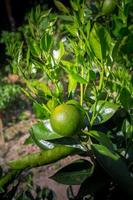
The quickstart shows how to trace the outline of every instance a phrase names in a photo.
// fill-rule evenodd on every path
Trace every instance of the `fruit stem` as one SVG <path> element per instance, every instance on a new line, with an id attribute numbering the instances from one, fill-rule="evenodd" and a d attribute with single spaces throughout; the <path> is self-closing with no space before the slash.
<path id="1" fill-rule="evenodd" d="M 83 85 L 84 84 L 80 83 L 80 104 L 82 107 L 83 103 L 83 91 L 84 87 L 83 89 Z M 81 77 L 85 76 L 84 75 L 84 68 L 82 66 L 81 73 Z"/>
<path id="2" fill-rule="evenodd" d="M 102 66 L 102 70 L 100 74 L 100 78 L 99 87 L 99 91 L 101 91 L 103 86 L 104 78 L 104 66 L 102 64 L 101 68 Z"/>

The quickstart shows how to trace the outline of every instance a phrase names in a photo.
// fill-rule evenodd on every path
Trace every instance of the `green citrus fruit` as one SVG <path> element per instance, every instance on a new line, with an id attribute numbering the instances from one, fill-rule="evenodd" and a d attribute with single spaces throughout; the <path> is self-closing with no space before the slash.
<path id="1" fill-rule="evenodd" d="M 81 114 L 79 110 L 73 105 L 67 104 L 64 103 L 56 107 L 54 111 L 52 112 L 50 120 L 51 124 L 52 127 L 54 131 L 63 136 L 71 136 L 77 133 L 81 126 Z"/>
<path id="2" fill-rule="evenodd" d="M 104 0 L 102 7 L 102 12 L 104 15 L 111 14 L 109 13 L 113 12 L 114 9 L 116 5 L 116 0 Z"/>

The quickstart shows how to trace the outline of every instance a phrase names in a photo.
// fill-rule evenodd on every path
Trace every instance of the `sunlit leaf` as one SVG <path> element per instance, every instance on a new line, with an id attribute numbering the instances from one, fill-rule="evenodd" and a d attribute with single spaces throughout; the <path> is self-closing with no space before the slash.
<path id="1" fill-rule="evenodd" d="M 111 38 L 107 30 L 103 27 L 97 24 L 94 24 L 94 25 L 90 33 L 90 37 L 89 39 L 91 47 L 96 57 L 102 61 L 103 60 L 105 60 L 107 55 L 111 52 L 112 44 Z"/>
<path id="2" fill-rule="evenodd" d="M 68 85 L 68 92 L 70 95 L 71 92 L 75 92 L 77 85 L 77 81 L 70 75 L 68 75 L 68 82 L 69 80 Z"/>
<path id="3" fill-rule="evenodd" d="M 78 82 L 84 84 L 88 83 L 87 82 L 84 78 L 79 75 L 71 70 L 70 70 L 66 68 L 64 68 L 65 71 L 72 76 L 73 79 Z"/>
<path id="4" fill-rule="evenodd" d="M 64 45 L 62 41 L 61 40 L 59 44 L 59 48 L 56 52 L 56 50 L 53 51 L 54 57 L 56 60 L 58 64 L 63 56 L 64 56 L 65 52 Z"/>
<path id="5" fill-rule="evenodd" d="M 66 28 L 71 35 L 74 36 L 78 36 L 78 31 L 77 27 L 73 24 L 74 25 L 66 25 Z"/>
<path id="6" fill-rule="evenodd" d="M 63 136 L 61 136 L 54 132 L 52 128 L 49 120 L 44 120 L 44 122 L 38 122 L 38 123 L 33 125 L 31 129 L 37 139 L 39 140 L 43 139 L 41 140 L 49 140 L 62 137 Z"/>
<path id="7" fill-rule="evenodd" d="M 108 101 L 101 100 L 99 101 L 98 102 L 96 106 L 97 118 L 96 116 L 95 124 L 100 124 L 105 122 L 111 118 L 115 113 L 118 109 L 119 107 L 119 105 Z M 94 108 L 94 107 L 93 105 L 90 111 L 93 112 Z"/>

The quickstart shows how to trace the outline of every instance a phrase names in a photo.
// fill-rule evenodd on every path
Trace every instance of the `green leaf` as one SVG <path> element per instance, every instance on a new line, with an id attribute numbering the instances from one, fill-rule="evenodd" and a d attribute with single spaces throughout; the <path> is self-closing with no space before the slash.
<path id="1" fill-rule="evenodd" d="M 90 31 L 91 27 L 91 23 L 92 22 L 88 21 L 86 26 L 85 29 L 85 30 L 87 34 L 87 38 L 89 38 Z"/>
<path id="2" fill-rule="evenodd" d="M 33 140 L 36 144 L 38 146 L 42 149 L 51 149 L 55 147 L 55 146 L 50 140 L 57 138 L 63 137 L 54 132 L 52 128 L 49 120 L 45 120 L 44 122 L 38 122 L 37 124 L 33 125 L 31 129 L 30 130 L 30 134 Z"/>
<path id="3" fill-rule="evenodd" d="M 93 174 L 85 179 L 85 180 L 81 185 L 78 191 L 78 193 L 76 197 L 78 199 L 83 199 L 84 197 L 85 196 L 95 194 L 100 192 L 101 195 L 103 189 L 104 190 L 108 190 L 108 187 L 110 183 L 110 179 L 106 172 L 104 171 L 98 163 L 95 163 L 95 165 L 94 169 Z M 106 198 L 104 197 L 104 193 L 103 192 L 102 196 L 103 197 L 98 199 L 102 199 L 104 198 L 105 200 L 107 197 L 106 195 Z"/>
<path id="4" fill-rule="evenodd" d="M 74 105 L 78 107 L 80 106 L 80 104 L 77 100 L 73 99 L 69 100 L 65 103 L 67 104 Z"/>
<path id="5" fill-rule="evenodd" d="M 25 139 L 24 144 L 24 145 L 33 144 L 34 143 L 32 137 L 30 135 L 29 137 Z"/>
<path id="6" fill-rule="evenodd" d="M 5 191 L 1 186 L 0 189 L 0 193 L 4 193 Z"/>
<path id="7" fill-rule="evenodd" d="M 127 160 L 130 164 L 133 164 L 133 142 L 130 142 L 130 144 L 126 150 L 125 156 Z"/>
<path id="8" fill-rule="evenodd" d="M 102 145 L 94 144 L 92 145 L 92 149 L 98 161 L 104 169 L 112 178 L 112 179 L 116 181 L 116 182 L 122 190 L 126 192 L 129 196 L 133 198 L 133 194 L 132 190 L 133 186 L 133 179 L 130 174 L 127 166 L 123 159 L 117 154 L 113 152 L 113 153 L 106 147 Z"/>
<path id="9" fill-rule="evenodd" d="M 69 22 L 73 22 L 73 17 L 70 15 L 71 16 L 67 15 L 57 15 L 59 18 L 65 21 Z"/>
<path id="10" fill-rule="evenodd" d="M 122 130 L 125 136 L 125 140 L 126 138 L 128 140 L 129 138 L 129 142 L 132 138 L 133 136 L 133 125 L 129 123 L 129 122 L 126 118 L 123 122 L 122 126 Z"/>
<path id="11" fill-rule="evenodd" d="M 47 106 L 50 111 L 52 112 L 58 104 L 58 102 L 56 98 L 54 98 L 50 99 L 47 103 Z"/>
<path id="12" fill-rule="evenodd" d="M 96 106 L 97 117 L 95 121 L 95 125 L 103 123 L 110 119 L 115 113 L 118 109 L 119 107 L 119 105 L 114 103 L 102 100 L 98 101 L 98 102 Z M 90 111 L 93 112 L 94 108 L 94 107 L 93 105 Z"/>
<path id="13" fill-rule="evenodd" d="M 101 132 L 97 131 L 90 131 L 88 132 L 84 132 L 86 133 L 90 136 L 94 138 L 102 145 L 106 146 L 110 151 L 114 151 L 115 150 L 114 147 L 113 143 L 111 141 L 107 135 Z"/>
<path id="14" fill-rule="evenodd" d="M 84 148 L 78 139 L 70 137 L 63 137 L 60 135 L 54 132 L 51 126 L 50 121 L 51 120 L 46 120 L 43 122 L 39 122 L 36 124 L 34 124 L 30 130 L 30 134 L 33 140 L 36 144 L 38 146 L 42 149 L 51 149 L 58 145 L 59 146 L 66 146 L 71 147 L 82 150 L 82 151 L 86 150 Z"/>
<path id="15" fill-rule="evenodd" d="M 37 118 L 42 119 L 44 119 L 47 115 L 46 111 L 41 104 L 37 103 L 38 102 L 33 102 L 33 110 Z"/>
<path id="16" fill-rule="evenodd" d="M 77 82 L 69 73 L 68 78 L 68 92 L 70 96 L 71 92 L 73 92 L 71 93 L 75 92 L 77 86 Z"/>
<path id="17" fill-rule="evenodd" d="M 50 140 L 55 139 L 63 137 L 53 131 L 52 126 L 51 128 L 50 120 L 44 120 L 44 122 L 38 122 L 38 123 L 33 125 L 31 129 L 34 134 L 38 140 Z"/>
<path id="18" fill-rule="evenodd" d="M 38 89 L 36 90 L 40 90 L 47 96 L 52 96 L 51 90 L 49 88 L 45 83 L 46 82 L 40 82 L 37 80 L 33 81 L 32 80 L 32 85 L 36 88 Z"/>
<path id="19" fill-rule="evenodd" d="M 112 49 L 112 43 L 111 38 L 108 32 L 105 27 L 102 27 L 102 26 L 98 24 L 94 24 L 94 25 L 90 33 L 90 45 L 96 57 L 102 61 L 106 59 L 107 56 L 107 54 L 108 56 Z"/>
<path id="20" fill-rule="evenodd" d="M 93 81 L 97 79 L 96 78 L 97 76 L 96 77 L 96 72 L 94 72 L 94 71 L 90 69 L 89 72 L 89 80 Z"/>
<path id="21" fill-rule="evenodd" d="M 127 88 L 124 87 L 121 92 L 120 95 L 120 101 L 124 108 L 128 110 L 128 109 L 133 108 L 133 99 L 130 93 L 127 89 Z"/>
<path id="22" fill-rule="evenodd" d="M 43 150 L 50 149 L 52 149 L 56 146 L 54 144 L 48 141 L 42 139 L 38 139 L 32 129 L 30 129 L 29 132 L 33 140 L 38 147 Z"/>
<path id="23" fill-rule="evenodd" d="M 65 5 L 64 7 L 64 3 L 63 5 L 60 1 L 54 0 L 55 5 L 58 9 L 64 13 L 70 14 L 69 13 L 68 7 L 67 9 Z"/>
<path id="24" fill-rule="evenodd" d="M 73 10 L 78 11 L 78 6 L 77 2 L 75 2 L 72 0 L 70 0 L 70 3 L 73 9 Z"/>
<path id="25" fill-rule="evenodd" d="M 95 55 L 98 59 L 102 60 L 102 55 L 101 46 L 98 35 L 97 34 L 97 29 L 96 31 L 97 26 L 95 25 L 92 29 L 90 33 L 90 39 L 89 37 L 90 41 L 90 45 Z"/>
<path id="26" fill-rule="evenodd" d="M 64 68 L 64 69 L 67 73 L 71 75 L 74 80 L 82 84 L 87 84 L 87 81 L 82 77 L 76 73 L 71 70 L 70 70 L 66 68 Z"/>
<path id="27" fill-rule="evenodd" d="M 27 49 L 26 58 L 26 63 L 28 67 L 30 63 L 30 48 Z"/>
<path id="28" fill-rule="evenodd" d="M 40 58 L 41 56 L 41 51 L 39 46 L 37 42 L 38 41 L 36 41 L 31 38 L 29 38 L 28 42 L 29 48 L 33 56 L 38 57 Z"/>
<path id="29" fill-rule="evenodd" d="M 74 25 L 76 24 L 71 24 L 73 25 L 67 25 L 65 26 L 67 30 L 71 35 L 75 37 L 76 36 L 78 36 L 78 29 L 76 28 L 79 28 Z"/>
<path id="30" fill-rule="evenodd" d="M 56 52 L 55 50 L 53 51 L 55 54 L 55 59 L 57 62 L 58 63 L 59 63 L 61 59 L 64 55 L 65 53 L 64 44 L 61 40 L 59 44 L 59 48 Z"/>
<path id="31" fill-rule="evenodd" d="M 16 177 L 22 172 L 20 170 L 16 170 L 12 169 L 14 170 L 11 169 L 7 172 L 9 173 L 4 174 L 0 179 L 0 188 L 5 189 L 5 187 L 7 187 L 10 183 L 16 179 Z"/>
<path id="32" fill-rule="evenodd" d="M 53 39 L 51 35 L 47 33 L 43 33 L 45 34 L 43 35 L 40 41 L 40 45 L 41 49 L 47 52 L 51 49 L 53 43 Z"/>
<path id="33" fill-rule="evenodd" d="M 65 167 L 60 170 L 55 174 L 51 177 L 49 177 L 56 181 L 63 184 L 70 185 L 78 185 L 82 183 L 86 178 L 92 175 L 93 171 L 93 166 L 89 161 L 82 159 L 78 160 L 77 160 Z"/>
<path id="34" fill-rule="evenodd" d="M 76 148 L 74 149 L 78 149 L 82 151 L 86 151 L 86 150 L 82 144 L 81 143 L 79 139 L 78 138 L 70 137 L 61 137 L 63 138 L 59 138 L 50 140 L 48 141 L 51 142 L 56 145 L 61 145 Z"/>
<path id="35" fill-rule="evenodd" d="M 74 65 L 73 63 L 67 60 L 61 60 L 61 64 L 62 63 L 64 67 L 70 68 L 71 67 Z"/>

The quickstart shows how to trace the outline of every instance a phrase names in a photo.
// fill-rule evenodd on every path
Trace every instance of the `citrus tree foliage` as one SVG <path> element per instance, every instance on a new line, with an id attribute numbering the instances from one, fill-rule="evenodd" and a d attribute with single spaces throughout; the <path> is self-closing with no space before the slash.
<path id="1" fill-rule="evenodd" d="M 75 1 L 69 0 L 70 6 L 66 7 L 61 1 L 54 0 L 55 4 L 59 12 L 54 14 L 52 10 L 44 10 L 38 6 L 37 8 L 32 10 L 27 17 L 27 21 L 16 33 L 22 36 L 14 50 L 14 56 L 12 56 L 11 63 L 15 72 L 21 76 L 26 86 L 23 90 L 28 97 L 33 101 L 33 109 L 39 121 L 30 130 L 30 138 L 25 142 L 27 143 L 32 141 L 42 149 L 42 152 L 31 154 L 8 163 L 12 170 L 18 171 L 54 162 L 70 154 L 78 154 L 84 156 L 84 159 L 80 159 L 61 169 L 54 175 L 51 178 L 63 184 L 72 185 L 80 184 L 80 188 L 77 197 L 69 195 L 69 199 L 82 199 L 86 198 L 97 199 L 113 199 L 117 196 L 132 199 L 133 195 L 132 189 L 133 185 L 132 170 L 133 132 L 132 119 L 133 97 L 132 59 L 133 49 L 133 34 L 131 13 L 133 6 L 132 1 L 128 0 L 118 2 L 113 0 L 110 8 L 106 7 L 111 1 L 83 1 L 77 0 Z M 50 121 L 50 117 L 56 107 L 64 103 L 69 104 L 80 110 L 83 123 L 77 134 L 62 136 L 52 129 Z M 4 185 L 5 175 L 0 180 L 0 186 L 4 187 L 8 181 Z M 89 156 L 90 161 L 86 160 Z"/>
<path id="2" fill-rule="evenodd" d="M 0 83 L 0 111 L 2 111 L 7 108 L 10 104 L 12 102 L 16 99 L 17 95 L 20 94 L 21 89 L 19 85 L 15 84 Z"/>

